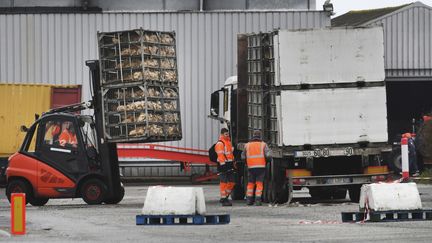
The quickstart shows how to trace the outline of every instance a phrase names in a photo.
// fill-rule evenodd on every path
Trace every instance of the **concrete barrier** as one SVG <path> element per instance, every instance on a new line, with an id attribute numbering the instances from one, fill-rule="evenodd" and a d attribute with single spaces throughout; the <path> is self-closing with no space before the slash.
<path id="1" fill-rule="evenodd" d="M 419 193 L 417 187 L 416 183 L 375 183 L 373 184 L 363 185 L 361 189 L 360 199 L 359 203 L 360 209 L 364 209 L 367 205 L 370 210 L 378 211 L 397 210 L 410 210 L 421 209 L 422 205 Z"/>
<path id="2" fill-rule="evenodd" d="M 206 210 L 204 193 L 202 188 L 192 187 L 171 187 L 157 186 L 153 186 L 148 189 L 144 204 L 144 206 L 142 210 L 142 214 L 147 215 L 186 215 L 205 214 Z"/>

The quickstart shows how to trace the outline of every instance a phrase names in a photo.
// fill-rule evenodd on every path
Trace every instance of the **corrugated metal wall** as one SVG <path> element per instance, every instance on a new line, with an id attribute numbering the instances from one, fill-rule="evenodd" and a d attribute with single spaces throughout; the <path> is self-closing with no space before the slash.
<path id="1" fill-rule="evenodd" d="M 414 77 L 418 78 L 427 77 L 432 77 L 432 10 L 426 7 L 413 5 L 414 6 L 391 15 L 387 17 L 371 23 L 384 26 L 385 58 L 386 75 L 388 78 L 399 77 Z"/>
<path id="2" fill-rule="evenodd" d="M 245 9 L 315 9 L 316 4 L 316 0 L 121 0 L 88 0 L 87 3 L 89 7 L 98 7 L 104 10 L 186 10 L 200 10 L 201 4 L 203 5 L 203 10 L 218 10 L 225 9 L 227 10 L 238 9 L 236 10 Z M 83 6 L 83 0 L 0 0 L 0 7 L 74 7 L 79 7 Z"/>
<path id="3" fill-rule="evenodd" d="M 330 19 L 326 13 L 317 11 L 275 11 L 239 12 L 231 11 L 229 12 L 197 12 L 121 13 L 85 14 L 34 14 L 0 15 L 0 83 L 7 83 L 82 84 L 83 100 L 90 99 L 88 71 L 84 64 L 85 60 L 97 58 L 97 46 L 96 35 L 97 31 L 111 31 L 138 28 L 176 31 L 177 35 L 178 65 L 183 132 L 183 141 L 172 143 L 172 145 L 207 149 L 218 136 L 219 123 L 207 118 L 209 107 L 209 96 L 211 92 L 218 89 L 227 77 L 236 74 L 236 34 L 247 32 L 269 31 L 275 28 L 292 29 L 330 26 Z M 2 97 L 0 102 L 9 102 Z"/>

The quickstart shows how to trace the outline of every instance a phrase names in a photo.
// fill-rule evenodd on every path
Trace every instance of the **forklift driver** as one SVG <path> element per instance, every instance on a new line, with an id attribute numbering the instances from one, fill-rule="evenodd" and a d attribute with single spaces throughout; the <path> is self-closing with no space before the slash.
<path id="1" fill-rule="evenodd" d="M 70 123 L 72 122 L 64 122 L 62 126 L 62 132 L 59 137 L 60 146 L 64 147 L 68 146 L 77 147 L 77 140 L 75 131 L 73 125 Z"/>

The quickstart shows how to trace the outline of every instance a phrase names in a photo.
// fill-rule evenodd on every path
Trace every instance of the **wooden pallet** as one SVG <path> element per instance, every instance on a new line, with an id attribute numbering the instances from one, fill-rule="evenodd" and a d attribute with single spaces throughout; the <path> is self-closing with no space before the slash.
<path id="1" fill-rule="evenodd" d="M 223 214 L 221 215 L 136 215 L 136 225 L 209 225 L 226 224 L 230 224 L 230 214 Z"/>
<path id="2" fill-rule="evenodd" d="M 342 212 L 342 222 L 357 222 L 365 220 L 365 222 L 386 222 L 405 221 L 432 220 L 432 209 L 423 209 L 421 210 L 402 210 L 380 211 L 371 211 L 367 213 L 363 212 Z"/>

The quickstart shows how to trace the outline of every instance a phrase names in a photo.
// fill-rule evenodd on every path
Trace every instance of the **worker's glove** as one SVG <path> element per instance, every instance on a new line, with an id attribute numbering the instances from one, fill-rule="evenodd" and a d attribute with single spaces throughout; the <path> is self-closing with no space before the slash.
<path id="1" fill-rule="evenodd" d="M 227 162 L 225 163 L 226 167 L 226 171 L 229 171 L 234 169 L 234 164 L 231 160 L 231 162 Z"/>
<path id="2" fill-rule="evenodd" d="M 234 162 L 227 162 L 223 165 L 219 165 L 218 168 L 218 172 L 221 173 L 225 173 L 229 171 L 233 171 L 234 170 L 233 163 Z"/>
<path id="3" fill-rule="evenodd" d="M 225 173 L 227 171 L 226 166 L 226 164 L 222 165 L 218 164 L 217 169 L 218 172 L 221 173 Z"/>

